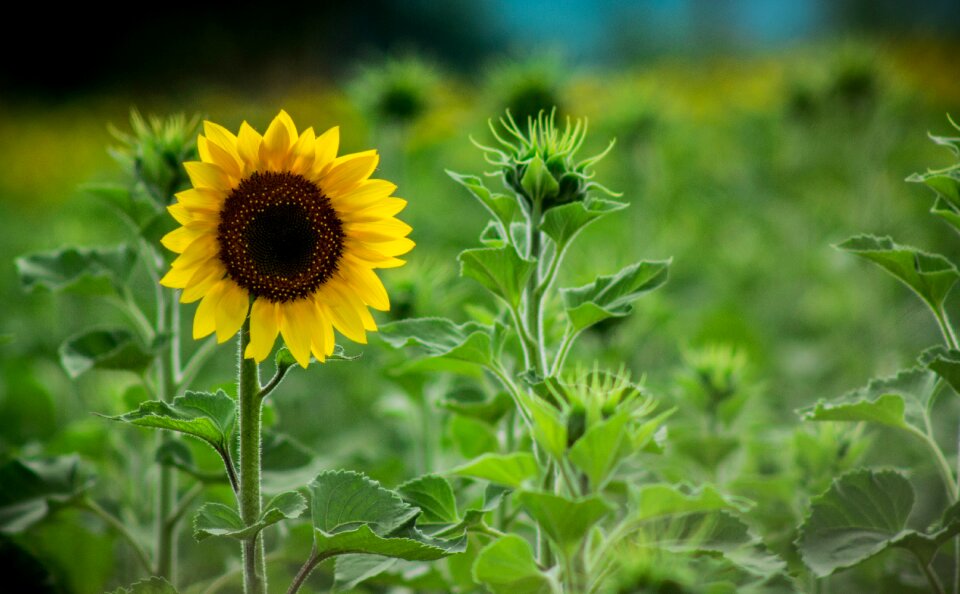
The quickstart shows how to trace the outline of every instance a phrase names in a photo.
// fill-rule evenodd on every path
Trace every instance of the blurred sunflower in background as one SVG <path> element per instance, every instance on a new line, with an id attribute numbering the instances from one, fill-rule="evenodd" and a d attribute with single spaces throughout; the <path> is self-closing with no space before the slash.
<path id="1" fill-rule="evenodd" d="M 298 363 L 306 368 L 312 355 L 321 362 L 334 351 L 334 328 L 354 342 L 366 343 L 366 331 L 377 330 L 368 306 L 385 312 L 390 307 L 388 296 L 374 269 L 400 266 L 405 262 L 397 257 L 410 251 L 415 243 L 406 237 L 412 228 L 393 216 L 405 208 L 406 200 L 391 196 L 397 187 L 386 180 L 369 179 L 379 161 L 378 153 L 372 150 L 337 157 L 340 130 L 333 128 L 317 136 L 311 127 L 299 134 L 290 116 L 282 110 L 262 136 L 244 121 L 236 135 L 216 123 L 204 122 L 204 134 L 197 139 L 200 161 L 184 163 L 193 187 L 177 195 L 177 202 L 167 208 L 181 226 L 162 238 L 163 245 L 179 255 L 161 281 L 164 286 L 183 289 L 181 302 L 199 302 L 192 329 L 195 340 L 215 332 L 220 343 L 238 332 L 250 313 L 250 341 L 243 355 L 260 362 L 269 356 L 279 333 Z"/>

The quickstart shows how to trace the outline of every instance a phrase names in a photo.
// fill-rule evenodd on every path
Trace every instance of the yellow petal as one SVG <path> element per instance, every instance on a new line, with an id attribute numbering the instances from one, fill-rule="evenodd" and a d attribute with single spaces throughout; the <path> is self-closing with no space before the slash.
<path id="1" fill-rule="evenodd" d="M 262 163 L 270 170 L 278 171 L 286 168 L 288 156 L 293 143 L 298 137 L 295 126 L 291 118 L 285 111 L 281 110 L 271 123 L 263 137 L 263 141 L 260 147 L 259 156 Z"/>
<path id="2" fill-rule="evenodd" d="M 278 304 L 261 297 L 256 299 L 253 304 L 250 315 L 250 341 L 245 352 L 244 356 L 248 358 L 254 358 L 258 363 L 267 358 L 272 350 L 279 331 L 279 311 Z"/>
<path id="3" fill-rule="evenodd" d="M 282 304 L 280 308 L 280 331 L 288 348 L 296 360 L 305 369 L 309 365 L 311 346 L 311 335 L 318 331 L 318 310 L 313 300 L 308 298 Z"/>
<path id="4" fill-rule="evenodd" d="M 231 183 L 229 178 L 219 166 L 209 163 L 197 161 L 185 162 L 184 166 L 195 188 L 208 188 L 228 192 L 231 188 Z"/>
<path id="5" fill-rule="evenodd" d="M 311 342 L 310 349 L 312 354 L 319 362 L 323 362 L 328 354 L 327 347 L 331 343 L 333 338 L 331 325 L 329 319 L 329 313 L 327 309 L 324 305 L 317 303 L 316 305 L 318 313 L 318 323 L 321 328 L 311 334 Z M 327 340 L 329 330 L 330 341 Z M 330 352 L 333 351 L 331 346 Z"/>
<path id="6" fill-rule="evenodd" d="M 302 133 L 292 149 L 290 171 L 294 173 L 302 175 L 309 178 L 312 171 L 315 157 L 315 131 L 311 128 L 309 128 Z"/>
<path id="7" fill-rule="evenodd" d="M 198 307 L 194 318 L 193 329 L 193 338 L 197 340 L 206 336 L 214 332 L 216 328 L 216 320 L 215 315 L 220 301 L 223 295 L 224 287 L 230 281 L 224 280 L 215 284 L 203 298 Z"/>
<path id="8" fill-rule="evenodd" d="M 374 222 L 366 223 L 345 223 L 342 228 L 348 237 L 353 237 L 362 241 L 391 241 L 397 239 L 402 238 L 411 232 L 412 228 L 407 224 L 395 218 L 390 218 Z"/>
<path id="9" fill-rule="evenodd" d="M 259 155 L 262 142 L 262 136 L 245 121 L 241 125 L 238 136 L 237 149 L 239 155 L 244 162 L 244 174 L 260 169 L 260 160 Z"/>
<path id="10" fill-rule="evenodd" d="M 210 141 L 205 137 L 201 135 L 197 140 L 198 153 L 204 162 L 211 163 L 218 166 L 228 175 L 232 177 L 236 180 L 239 180 L 242 174 L 242 167 L 238 157 L 233 156 L 227 151 L 215 143 Z"/>
<path id="11" fill-rule="evenodd" d="M 415 247 L 415 243 L 407 237 L 381 242 L 363 241 L 357 239 L 349 238 L 346 243 L 351 246 L 356 246 L 360 249 L 359 253 L 363 253 L 363 250 L 370 250 L 382 257 L 393 257 L 402 255 L 407 253 Z"/>
<path id="12" fill-rule="evenodd" d="M 193 217 L 188 209 L 181 203 L 176 203 L 168 206 L 167 210 L 176 221 L 182 225 L 186 225 L 192 221 L 193 221 Z"/>
<path id="13" fill-rule="evenodd" d="M 159 282 L 162 286 L 170 288 L 182 288 L 186 287 L 195 272 L 195 268 L 184 269 L 180 268 L 171 268 L 160 280 Z"/>
<path id="14" fill-rule="evenodd" d="M 315 149 L 314 170 L 317 176 L 322 175 L 335 160 L 339 147 L 339 127 L 332 127 L 317 138 L 315 142 Z"/>
<path id="15" fill-rule="evenodd" d="M 372 307 L 381 311 L 389 311 L 389 298 L 385 289 L 376 274 L 370 269 L 356 264 L 345 258 L 342 263 L 342 277 L 356 292 L 361 299 Z"/>
<path id="16" fill-rule="evenodd" d="M 179 203 L 192 210 L 205 210 L 215 212 L 219 212 L 222 206 L 226 196 L 223 192 L 207 188 L 193 188 L 177 193 L 176 197 Z"/>
<path id="17" fill-rule="evenodd" d="M 346 155 L 336 159 L 319 182 L 322 189 L 327 196 L 340 196 L 355 188 L 372 174 L 379 161 L 379 156 L 375 150 L 368 151 Z"/>
<path id="18" fill-rule="evenodd" d="M 398 187 L 394 184 L 384 180 L 372 179 L 364 182 L 342 195 L 333 194 L 332 201 L 337 210 L 343 212 L 352 212 L 362 210 L 375 205 L 392 194 Z"/>
<path id="19" fill-rule="evenodd" d="M 327 309 L 329 311 L 331 319 L 335 328 L 352 341 L 362 344 L 366 344 L 367 340 L 361 319 L 349 302 L 342 297 L 338 300 L 334 301 L 330 303 Z"/>
<path id="20" fill-rule="evenodd" d="M 335 290 L 341 298 L 345 299 L 348 304 L 358 315 L 365 330 L 370 331 L 377 331 L 377 326 L 367 307 L 352 289 L 337 279 L 333 279 L 329 282 L 329 286 Z"/>
<path id="21" fill-rule="evenodd" d="M 247 291 L 231 280 L 225 280 L 220 283 L 224 286 L 223 295 L 215 311 L 216 330 L 218 343 L 222 343 L 234 336 L 240 329 L 246 317 L 249 306 L 249 297 Z"/>
<path id="22" fill-rule="evenodd" d="M 221 125 L 208 121 L 203 121 L 204 133 L 209 141 L 216 144 L 237 159 L 238 165 L 242 162 L 237 151 L 238 139 L 233 133 Z"/>
<path id="23" fill-rule="evenodd" d="M 407 201 L 399 198 L 391 197 L 381 199 L 373 205 L 360 210 L 344 213 L 343 218 L 344 222 L 371 222 L 391 217 L 397 214 L 406 207 Z"/>
<path id="24" fill-rule="evenodd" d="M 178 228 L 166 234 L 161 240 L 161 244 L 168 249 L 176 253 L 181 253 L 186 250 L 190 244 L 205 233 L 209 233 L 208 226 L 202 225 L 189 225 Z"/>
<path id="25" fill-rule="evenodd" d="M 193 269 L 204 261 L 217 255 L 219 250 L 216 236 L 212 234 L 204 234 L 196 240 L 188 245 L 182 254 L 173 261 L 172 267 L 176 269 Z"/>
<path id="26" fill-rule="evenodd" d="M 197 269 L 185 286 L 180 301 L 183 303 L 191 303 L 198 300 L 204 296 L 211 287 L 222 279 L 226 271 L 217 259 L 212 259 Z"/>

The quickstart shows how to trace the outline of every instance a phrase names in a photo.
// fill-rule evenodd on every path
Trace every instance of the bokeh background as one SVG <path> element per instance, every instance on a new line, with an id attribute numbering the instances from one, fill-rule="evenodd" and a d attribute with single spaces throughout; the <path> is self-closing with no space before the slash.
<path id="1" fill-rule="evenodd" d="M 831 245 L 859 232 L 872 232 L 957 258 L 960 246 L 948 228 L 928 216 L 930 190 L 904 181 L 912 173 L 951 164 L 952 155 L 928 140 L 927 133 L 954 134 L 946 115 L 960 116 L 960 4 L 953 0 L 644 0 L 484 0 L 445 2 L 379 0 L 349 3 L 233 4 L 229 8 L 152 6 L 149 15 L 107 19 L 86 5 L 28 19 L 42 53 L 3 35 L 0 71 L 0 301 L 0 454 L 80 453 L 97 467 L 99 492 L 124 491 L 134 500 L 142 486 L 122 475 L 120 458 L 133 457 L 149 467 L 151 436 L 90 415 L 121 413 L 137 402 L 134 379 L 119 373 L 96 373 L 72 383 L 58 364 L 57 347 L 71 333 L 123 320 L 118 312 L 94 300 L 21 291 L 12 260 L 20 253 L 72 245 L 110 245 L 125 239 L 125 229 L 106 205 L 76 189 L 83 182 L 116 180 L 119 172 L 105 149 L 114 143 L 107 126 L 127 131 L 131 107 L 145 114 L 195 113 L 235 129 L 244 118 L 261 130 L 281 107 L 301 126 L 340 126 L 346 150 L 377 147 L 382 155 L 379 175 L 397 182 L 417 244 L 407 267 L 382 274 L 396 305 L 382 319 L 440 314 L 462 321 L 466 307 L 494 307 L 470 281 L 457 279 L 456 253 L 476 243 L 485 221 L 483 210 L 443 170 L 479 174 L 486 166 L 469 138 L 488 141 L 487 121 L 509 107 L 519 117 L 556 106 L 559 116 L 589 117 L 588 154 L 618 140 L 610 156 L 598 165 L 598 179 L 632 204 L 625 216 L 602 221 L 585 232 L 561 285 L 580 285 L 638 259 L 675 258 L 668 286 L 638 302 L 637 313 L 622 323 L 604 326 L 581 341 L 572 359 L 618 366 L 621 361 L 656 394 L 670 398 L 685 349 L 720 342 L 746 352 L 764 422 L 788 430 L 798 423 L 795 409 L 861 385 L 870 377 L 903 367 L 938 337 L 932 318 L 907 290 Z M 271 418 L 327 464 L 363 470 L 391 485 L 418 472 L 413 405 L 384 370 L 404 359 L 374 341 L 370 346 L 345 345 L 361 362 L 295 374 L 273 406 Z M 31 547 L 73 592 L 95 592 L 124 581 L 133 566 L 116 557 L 114 537 L 94 522 L 67 514 L 38 528 Z M 222 348 L 197 382 L 210 387 L 231 377 L 233 348 Z M 218 563 L 193 560 L 184 569 L 199 579 L 217 573 Z M 956 300 L 948 308 L 959 319 Z"/>

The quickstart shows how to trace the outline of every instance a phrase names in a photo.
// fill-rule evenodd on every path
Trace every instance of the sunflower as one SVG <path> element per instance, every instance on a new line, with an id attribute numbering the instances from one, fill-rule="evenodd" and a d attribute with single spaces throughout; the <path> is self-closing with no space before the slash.
<path id="1" fill-rule="evenodd" d="M 197 138 L 200 161 L 184 163 L 193 187 L 176 195 L 177 202 L 167 208 L 181 226 L 163 237 L 162 245 L 179 254 L 160 284 L 182 290 L 181 302 L 200 302 L 194 318 L 193 335 L 196 340 L 215 332 L 219 343 L 238 333 L 249 313 L 251 339 L 243 355 L 259 362 L 268 357 L 279 333 L 298 363 L 306 368 L 312 355 L 321 362 L 334 351 L 334 329 L 355 342 L 366 343 L 366 332 L 377 328 L 368 307 L 383 311 L 389 310 L 389 298 L 374 269 L 400 266 L 405 262 L 397 257 L 413 249 L 414 243 L 406 237 L 412 227 L 393 217 L 407 205 L 405 200 L 391 196 L 397 186 L 385 180 L 369 179 L 380 159 L 374 150 L 338 156 L 339 130 L 335 127 L 318 136 L 311 127 L 299 134 L 288 113 L 281 111 L 262 136 L 244 121 L 237 135 L 212 122 L 204 122 L 204 133 Z"/>

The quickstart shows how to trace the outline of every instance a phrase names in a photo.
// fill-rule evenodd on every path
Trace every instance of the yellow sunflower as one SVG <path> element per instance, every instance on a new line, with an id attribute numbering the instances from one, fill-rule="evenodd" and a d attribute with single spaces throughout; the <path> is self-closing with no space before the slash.
<path id="1" fill-rule="evenodd" d="M 406 206 L 406 201 L 391 195 L 397 186 L 385 180 L 369 179 L 380 159 L 374 150 L 338 156 L 339 130 L 334 127 L 317 137 L 311 127 L 299 134 L 288 113 L 281 111 L 262 136 L 244 121 L 237 135 L 212 122 L 204 122 L 204 134 L 198 137 L 199 161 L 184 164 L 194 187 L 178 194 L 168 210 L 182 226 L 163 237 L 162 244 L 179 255 L 160 282 L 167 287 L 183 289 L 182 302 L 199 301 L 192 332 L 196 340 L 215 332 L 220 343 L 237 333 L 250 313 L 250 342 L 243 356 L 260 362 L 269 356 L 279 332 L 298 363 L 305 367 L 312 355 L 321 361 L 334 351 L 334 328 L 354 342 L 366 343 L 366 331 L 377 330 L 368 306 L 381 311 L 389 310 L 389 298 L 374 269 L 401 266 L 405 261 L 397 259 L 415 246 L 407 236 L 412 227 L 393 217 Z"/>

